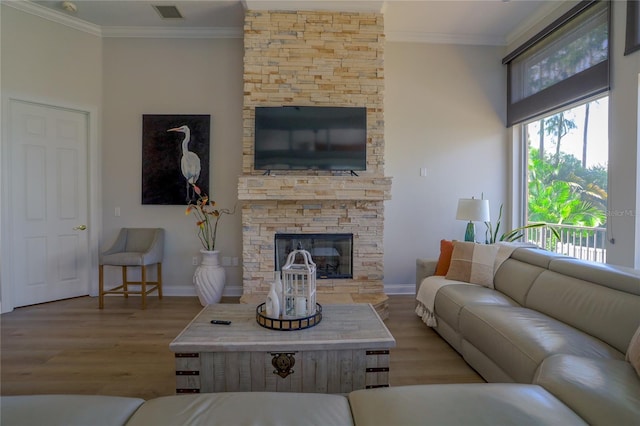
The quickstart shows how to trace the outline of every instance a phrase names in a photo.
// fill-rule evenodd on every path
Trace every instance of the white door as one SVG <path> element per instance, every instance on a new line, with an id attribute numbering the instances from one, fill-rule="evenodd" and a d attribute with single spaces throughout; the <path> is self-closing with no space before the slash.
<path id="1" fill-rule="evenodd" d="M 14 307 L 17 307 L 89 294 L 90 260 L 87 226 L 88 215 L 87 172 L 88 118 L 87 113 L 33 103 L 11 100 L 9 104 L 10 123 L 9 138 L 11 149 L 10 182 L 11 206 Z"/>

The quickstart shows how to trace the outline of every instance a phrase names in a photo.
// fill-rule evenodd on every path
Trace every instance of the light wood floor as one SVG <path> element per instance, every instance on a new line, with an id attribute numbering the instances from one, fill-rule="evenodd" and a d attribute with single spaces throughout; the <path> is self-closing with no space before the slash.
<path id="1" fill-rule="evenodd" d="M 181 297 L 166 297 L 161 301 L 154 297 L 149 297 L 147 310 L 139 310 L 139 298 L 109 297 L 104 310 L 99 310 L 97 298 L 83 297 L 22 308 L 0 316 L 1 327 L 0 368 L 0 395 L 64 393 L 134 396 L 146 399 L 175 393 L 174 356 L 167 346 L 201 309 L 197 298 Z M 423 324 L 413 311 L 414 301 L 413 296 L 390 296 L 390 318 L 385 322 L 398 344 L 391 352 L 390 382 L 392 386 L 431 383 L 463 383 L 483 381 L 444 340 Z M 223 302 L 235 303 L 234 298 Z"/>

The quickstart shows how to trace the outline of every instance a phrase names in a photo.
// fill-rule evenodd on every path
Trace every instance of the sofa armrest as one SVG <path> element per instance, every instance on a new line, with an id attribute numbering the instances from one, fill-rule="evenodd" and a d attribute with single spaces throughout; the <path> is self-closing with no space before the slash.
<path id="1" fill-rule="evenodd" d="M 434 275 L 438 259 L 424 259 L 418 258 L 416 261 L 416 286 L 415 290 L 416 296 L 420 285 L 423 279 L 429 276 Z"/>
<path id="2" fill-rule="evenodd" d="M 540 365 L 533 380 L 534 384 L 540 385 L 568 406 L 590 424 L 619 424 L 638 424 L 640 417 L 640 381 L 631 364 L 623 360 L 600 358 L 588 358 L 565 354 L 556 354 L 545 359 Z"/>
<path id="3" fill-rule="evenodd" d="M 503 383 L 460 383 L 458 384 L 439 384 L 398 386 L 352 391 L 348 396 L 355 425 L 526 425 L 587 425 L 584 421 L 569 408 L 542 387 L 534 385 Z"/>
<path id="4" fill-rule="evenodd" d="M 102 426 L 124 426 L 131 417 L 145 401 L 139 398 L 93 395 L 51 395 L 44 394 L 38 395 L 3 396 L 0 399 L 0 408 L 2 412 L 2 425 L 48 425 L 81 426 L 85 425 Z"/>
<path id="5" fill-rule="evenodd" d="M 216 392 L 197 394 L 181 394 L 154 398 L 144 403 L 128 422 L 126 426 L 191 425 L 298 425 L 353 426 L 353 420 L 347 395 L 314 393 L 288 392 Z"/>

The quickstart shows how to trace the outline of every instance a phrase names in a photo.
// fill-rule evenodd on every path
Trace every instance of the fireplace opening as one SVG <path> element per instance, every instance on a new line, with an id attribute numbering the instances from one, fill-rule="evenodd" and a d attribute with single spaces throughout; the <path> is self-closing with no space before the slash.
<path id="1" fill-rule="evenodd" d="M 310 253 L 313 261 L 316 265 L 316 279 L 353 279 L 353 234 L 333 233 L 305 234 L 296 234 L 276 233 L 275 238 L 275 260 L 276 270 L 280 271 L 285 264 L 289 253 L 295 250 L 305 250 Z"/>

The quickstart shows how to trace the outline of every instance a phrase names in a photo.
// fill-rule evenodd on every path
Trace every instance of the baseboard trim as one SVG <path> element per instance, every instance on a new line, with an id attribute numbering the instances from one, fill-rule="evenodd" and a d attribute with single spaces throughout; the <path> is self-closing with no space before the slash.
<path id="1" fill-rule="evenodd" d="M 415 284 L 385 284 L 384 290 L 387 295 L 415 295 Z"/>
<path id="2" fill-rule="evenodd" d="M 195 287 L 191 286 L 171 286 L 163 285 L 163 294 L 167 296 L 175 296 L 184 297 L 197 296 L 195 291 Z M 223 293 L 223 297 L 238 297 L 242 296 L 242 285 L 234 285 L 226 284 Z"/>

